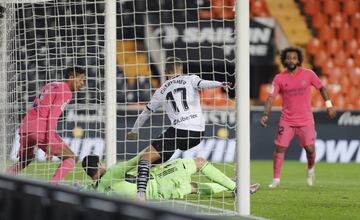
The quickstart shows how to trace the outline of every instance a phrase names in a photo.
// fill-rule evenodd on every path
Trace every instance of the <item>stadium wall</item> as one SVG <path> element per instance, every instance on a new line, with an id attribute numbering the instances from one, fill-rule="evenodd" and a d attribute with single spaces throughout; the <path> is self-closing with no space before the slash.
<path id="1" fill-rule="evenodd" d="M 360 129 L 360 111 L 339 111 L 336 119 L 331 121 L 327 119 L 325 112 L 315 112 L 316 130 L 317 134 L 316 138 L 317 160 L 322 160 L 330 163 L 339 162 L 343 163 L 352 162 L 360 163 L 360 141 L 359 137 Z M 207 125 L 205 135 L 205 140 L 200 144 L 191 150 L 184 152 L 176 152 L 175 157 L 186 157 L 201 156 L 214 162 L 233 162 L 235 154 L 235 111 L 222 111 L 218 109 L 213 109 L 204 111 Z M 80 111 L 75 111 L 70 108 L 67 112 L 66 122 L 59 123 L 59 128 L 67 128 L 62 130 L 68 130 L 62 135 L 79 157 L 81 159 L 92 152 L 102 157 L 105 149 L 104 137 L 97 131 L 104 128 L 103 119 L 103 112 L 95 110 L 90 112 L 90 115 Z M 138 111 L 119 111 L 117 122 L 117 148 L 118 154 L 127 157 L 133 156 L 137 152 L 150 144 L 150 139 L 154 138 L 160 134 L 169 124 L 168 119 L 160 112 L 154 114 L 140 130 L 140 135 L 139 142 L 135 141 L 125 141 L 125 135 L 134 123 L 137 117 Z M 274 147 L 273 141 L 276 132 L 278 120 L 281 112 L 277 111 L 272 112 L 267 129 L 260 128 L 259 121 L 263 111 L 251 111 L 251 160 L 271 160 Z M 306 161 L 305 154 L 299 146 L 297 138 L 295 138 L 286 154 L 286 159 Z M 11 159 L 15 161 L 18 145 L 18 139 L 15 139 L 11 154 Z M 38 160 L 45 160 L 44 152 L 38 151 L 36 156 Z M 149 123 L 150 119 L 152 123 L 151 128 Z"/>

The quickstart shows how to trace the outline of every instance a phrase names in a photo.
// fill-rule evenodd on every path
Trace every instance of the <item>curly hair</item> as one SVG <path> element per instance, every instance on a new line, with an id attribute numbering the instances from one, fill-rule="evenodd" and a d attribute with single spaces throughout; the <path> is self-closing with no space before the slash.
<path id="1" fill-rule="evenodd" d="M 285 66 L 285 62 L 286 58 L 288 52 L 296 52 L 298 57 L 299 62 L 299 66 L 301 66 L 303 61 L 303 54 L 301 50 L 301 49 L 294 47 L 289 47 L 285 48 L 285 49 L 281 51 L 281 62 L 283 66 Z"/>

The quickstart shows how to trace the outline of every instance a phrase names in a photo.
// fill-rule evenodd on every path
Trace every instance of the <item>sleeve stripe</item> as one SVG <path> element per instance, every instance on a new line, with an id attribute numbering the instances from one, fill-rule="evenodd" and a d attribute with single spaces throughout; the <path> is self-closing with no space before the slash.
<path id="1" fill-rule="evenodd" d="M 149 111 L 151 111 L 152 113 L 152 111 L 148 106 L 147 104 L 146 107 Z"/>
<path id="2" fill-rule="evenodd" d="M 202 80 L 201 80 L 197 83 L 197 87 L 199 87 L 200 83 Z"/>

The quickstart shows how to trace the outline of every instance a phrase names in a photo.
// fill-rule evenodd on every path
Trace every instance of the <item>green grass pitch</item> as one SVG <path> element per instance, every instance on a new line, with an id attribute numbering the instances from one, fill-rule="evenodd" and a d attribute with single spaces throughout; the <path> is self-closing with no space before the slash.
<path id="1" fill-rule="evenodd" d="M 345 164 L 330 164 L 321 162 L 316 165 L 316 181 L 313 187 L 306 186 L 306 165 L 296 161 L 285 161 L 283 167 L 281 183 L 280 187 L 275 189 L 268 189 L 267 184 L 271 181 L 272 175 L 272 161 L 251 161 L 251 183 L 259 182 L 261 186 L 260 190 L 255 194 L 251 196 L 251 214 L 255 216 L 271 219 L 322 219 L 326 220 L 337 219 L 360 219 L 360 164 L 353 163 Z M 230 193 L 215 194 L 211 197 L 207 196 L 191 195 L 186 198 L 186 202 L 190 202 L 198 204 L 230 210 L 234 210 L 234 199 Z M 36 178 L 47 179 L 52 175 L 56 167 L 54 163 L 49 164 L 43 163 L 34 163 L 23 172 L 33 175 L 36 168 Z M 65 182 L 71 182 L 74 180 L 83 184 L 88 182 L 89 180 L 81 169 L 81 165 L 77 164 L 75 170 L 66 177 Z M 234 176 L 234 167 L 230 164 L 218 164 L 217 167 L 229 176 Z M 209 181 L 201 177 L 194 176 L 193 181 Z"/>

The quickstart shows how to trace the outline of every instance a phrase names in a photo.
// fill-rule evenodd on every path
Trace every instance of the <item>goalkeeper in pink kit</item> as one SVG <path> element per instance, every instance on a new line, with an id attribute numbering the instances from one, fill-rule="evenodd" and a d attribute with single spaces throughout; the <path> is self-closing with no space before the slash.
<path id="1" fill-rule="evenodd" d="M 50 182 L 55 184 L 61 181 L 74 167 L 76 158 L 75 155 L 69 147 L 56 132 L 57 120 L 58 120 L 67 104 L 72 100 L 72 92 L 80 90 L 85 81 L 85 70 L 78 67 L 66 69 L 64 73 L 65 80 L 62 82 L 56 82 L 48 83 L 40 89 L 40 94 L 34 101 L 32 106 L 28 110 L 22 121 L 19 133 L 20 137 L 19 161 L 7 169 L 7 172 L 11 174 L 16 174 L 30 164 L 34 156 L 34 150 L 36 146 L 44 151 L 49 156 L 58 156 L 62 160 Z"/>
<path id="2" fill-rule="evenodd" d="M 301 67 L 303 56 L 301 49 L 290 47 L 283 50 L 281 54 L 281 61 L 286 70 L 276 75 L 273 81 L 272 88 L 264 106 L 264 112 L 260 122 L 262 127 L 266 127 L 273 100 L 278 94 L 282 95 L 283 102 L 281 115 L 277 133 L 275 139 L 276 149 L 274 153 L 273 170 L 273 179 L 268 188 L 275 188 L 279 186 L 281 169 L 285 153 L 289 144 L 296 134 L 299 139 L 301 147 L 305 149 L 308 161 L 307 168 L 307 184 L 311 187 L 314 183 L 314 167 L 316 154 L 314 145 L 315 139 L 315 129 L 314 120 L 311 107 L 311 86 L 319 90 L 326 104 L 328 117 L 332 119 L 337 115 L 333 107 L 327 91 L 318 77 L 312 70 Z"/>

